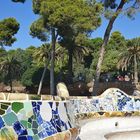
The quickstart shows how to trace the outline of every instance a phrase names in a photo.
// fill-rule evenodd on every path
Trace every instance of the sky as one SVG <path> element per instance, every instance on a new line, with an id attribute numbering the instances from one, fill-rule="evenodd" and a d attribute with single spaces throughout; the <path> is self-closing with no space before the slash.
<path id="1" fill-rule="evenodd" d="M 40 46 L 43 42 L 42 42 L 36 38 L 31 38 L 33 37 L 29 35 L 30 27 L 30 25 L 39 17 L 33 13 L 32 8 L 32 0 L 27 0 L 24 4 L 20 3 L 14 3 L 10 1 L 12 0 L 0 0 L 0 20 L 3 20 L 4 18 L 13 17 L 20 23 L 20 28 L 17 34 L 16 35 L 17 41 L 11 46 L 13 47 L 6 47 L 6 49 L 13 49 L 20 48 L 24 49 L 32 45 L 38 47 L 36 46 Z M 120 16 L 116 21 L 113 27 L 112 33 L 114 31 L 119 31 L 123 34 L 125 38 L 129 39 L 137 37 L 140 37 L 140 12 L 135 16 L 135 20 L 131 20 L 124 16 Z M 92 38 L 99 37 L 103 37 L 105 30 L 107 26 L 108 22 L 107 20 L 103 19 L 102 22 L 101 26 L 95 30 L 92 34 Z"/>

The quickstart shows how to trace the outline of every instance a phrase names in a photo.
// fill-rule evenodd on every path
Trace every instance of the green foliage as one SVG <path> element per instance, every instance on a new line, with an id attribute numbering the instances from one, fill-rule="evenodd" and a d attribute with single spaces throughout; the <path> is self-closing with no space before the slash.
<path id="1" fill-rule="evenodd" d="M 116 0 L 103 0 L 104 4 L 105 9 L 106 8 L 110 8 L 112 9 L 116 8 L 117 5 Z"/>
<path id="2" fill-rule="evenodd" d="M 0 48 L 0 59 L 4 56 L 6 55 L 6 50 L 4 48 Z"/>
<path id="3" fill-rule="evenodd" d="M 125 51 L 120 52 L 119 57 L 118 66 L 119 70 L 121 68 L 122 70 L 126 70 L 130 67 L 133 68 L 134 66 L 134 58 L 135 54 L 137 58 L 137 63 L 139 63 L 140 61 L 140 38 L 135 38 L 131 40 L 128 40 L 127 43 L 127 49 L 123 50 Z"/>
<path id="4" fill-rule="evenodd" d="M 50 67 L 50 62 L 49 64 L 51 57 L 50 55 L 51 51 L 51 44 L 42 44 L 40 47 L 36 48 L 35 52 L 34 50 L 33 59 L 33 65 L 41 67 L 44 67 L 47 63 L 49 69 Z M 64 68 L 68 59 L 67 54 L 67 53 L 66 49 L 61 46 L 57 43 L 56 45 L 55 56 L 55 72 L 61 71 L 59 70 L 62 69 L 63 66 Z"/>
<path id="5" fill-rule="evenodd" d="M 100 47 L 103 42 L 102 38 L 89 39 L 90 33 L 99 27 L 101 23 L 100 15 L 103 10 L 104 5 L 105 9 L 104 15 L 109 19 L 118 13 L 115 13 L 120 1 L 114 0 L 103 0 L 103 5 L 93 0 L 32 0 L 33 4 L 33 9 L 34 13 L 39 15 L 39 18 L 31 25 L 30 30 L 30 34 L 34 37 L 36 37 L 42 41 L 50 41 L 51 37 L 52 29 L 55 29 L 56 39 L 58 36 L 58 43 L 56 43 L 55 54 L 55 73 L 61 73 L 63 69 L 63 74 L 66 74 L 68 70 L 68 63 L 70 55 L 72 54 L 73 66 L 73 71 L 76 78 L 80 72 L 86 77 L 87 81 L 92 79 L 96 69 L 97 61 L 99 54 Z M 4 49 L 0 49 L 0 67 L 1 65 L 0 81 L 8 80 L 5 78 L 9 77 L 8 71 L 10 71 L 11 79 L 14 80 L 18 80 L 22 81 L 23 85 L 28 86 L 32 86 L 37 87 L 41 78 L 44 66 L 48 63 L 48 68 L 50 68 L 50 60 L 51 44 L 44 44 L 37 48 L 32 46 L 24 50 L 20 49 L 9 51 L 5 51 Z M 120 51 L 127 57 L 139 52 L 133 45 L 136 40 L 130 41 L 126 44 L 126 40 L 125 39 L 120 32 L 117 31 L 112 33 L 107 47 L 105 56 L 102 68 L 102 72 L 117 71 L 116 66 L 119 60 Z M 17 32 L 19 28 L 19 24 L 17 22 L 14 18 L 10 18 L 0 21 L 0 46 L 10 46 L 17 40 L 14 36 Z M 124 13 L 129 17 L 132 18 L 133 16 L 139 8 L 139 1 L 135 0 L 134 1 L 126 0 L 125 7 L 129 6 L 131 7 L 124 11 L 118 11 Z M 49 71 L 47 71 L 44 83 L 49 84 Z M 24 3 L 26 0 L 11 0 L 14 2 L 20 2 Z M 129 68 L 132 70 L 133 69 L 129 64 Z M 139 61 L 139 53 L 137 58 Z M 11 67 L 9 70 L 9 66 Z"/>
<path id="6" fill-rule="evenodd" d="M 58 36 L 62 46 L 65 47 L 68 51 L 69 60 L 68 63 L 68 69 L 71 76 L 72 76 L 72 62 L 74 52 L 75 54 L 75 50 L 79 51 L 78 55 L 74 55 L 77 56 L 81 56 L 82 53 L 85 53 L 86 49 L 82 47 L 86 40 L 87 40 L 88 34 L 92 32 L 94 30 L 101 24 L 101 20 L 100 15 L 102 9 L 102 5 L 100 3 L 96 3 L 95 1 L 92 3 L 88 3 L 87 1 L 79 0 L 72 0 L 74 1 L 68 0 L 42 0 L 36 1 L 38 0 L 33 0 L 33 9 L 34 13 L 39 15 L 39 19 L 33 23 L 32 24 L 30 29 L 31 33 L 30 33 L 33 37 L 37 37 L 39 39 L 43 41 L 47 41 L 49 33 L 51 35 L 52 43 L 52 51 L 56 53 L 56 51 L 54 45 L 57 38 Z M 54 69 L 55 69 L 53 64 L 54 62 L 54 55 L 52 55 L 51 62 L 51 80 L 55 80 L 54 79 Z M 60 69 L 64 66 L 59 63 L 59 65 L 57 65 L 56 60 L 55 65 L 58 71 L 60 65 Z M 66 42 L 63 46 L 62 42 Z M 51 81 L 52 85 L 55 82 Z M 53 90 L 52 88 L 51 91 Z"/>
<path id="7" fill-rule="evenodd" d="M 120 52 L 126 49 L 126 41 L 124 37 L 119 31 L 116 31 L 112 33 L 108 44 L 107 47 L 105 55 L 103 62 L 101 73 L 102 72 L 117 71 L 117 67 L 116 67 L 119 60 L 118 55 L 119 57 Z M 92 53 L 93 57 L 93 61 L 91 65 L 91 68 L 96 69 L 97 62 L 98 60 L 100 47 L 102 43 L 102 39 L 101 38 L 91 39 L 91 44 L 93 52 Z M 95 74 L 95 71 L 94 72 Z"/>
<path id="8" fill-rule="evenodd" d="M 32 79 L 33 75 L 38 69 L 37 67 L 31 67 L 29 68 L 23 73 L 21 81 L 24 86 L 34 86 Z"/>
<path id="9" fill-rule="evenodd" d="M 95 29 L 101 24 L 101 20 L 99 16 L 100 13 L 102 9 L 102 7 L 99 3 L 87 4 L 88 3 L 82 0 L 73 0 L 75 1 L 67 0 L 42 0 L 36 1 L 38 0 L 33 0 L 33 9 L 35 13 L 40 15 L 40 18 L 31 25 L 31 34 L 34 38 L 35 36 L 37 37 L 43 41 L 47 38 L 46 37 L 47 34 L 51 29 L 53 26 L 56 30 L 57 28 L 57 32 L 60 36 L 64 36 L 67 32 L 67 35 L 71 35 L 75 32 L 73 31 L 76 30 L 80 32 L 90 31 Z"/>
<path id="10" fill-rule="evenodd" d="M 15 20 L 17 19 L 12 18 L 9 18 L 5 19 L 1 21 L 0 22 L 0 46 L 10 46 L 17 40 L 15 39 L 17 38 L 13 37 L 17 32 L 19 29 L 19 23 Z"/>
<path id="11" fill-rule="evenodd" d="M 105 12 L 103 13 L 105 13 L 105 17 L 108 19 L 110 19 L 115 13 L 116 15 L 116 10 L 120 3 L 123 1 L 125 2 L 125 7 L 128 7 L 126 8 L 125 8 L 118 12 L 120 12 L 124 14 L 129 18 L 132 18 L 133 19 L 137 11 L 138 12 L 139 12 L 140 6 L 140 1 L 138 0 L 120 0 L 122 1 L 114 0 L 102 0 L 102 2 L 105 8 Z"/>
<path id="12" fill-rule="evenodd" d="M 21 72 L 22 74 L 25 70 L 26 72 L 26 69 L 30 67 L 32 65 L 33 61 L 33 55 L 36 48 L 32 46 L 30 48 L 29 46 L 26 50 L 18 49 L 15 50 L 15 56 L 18 61 L 20 61 L 21 65 L 20 70 L 21 68 Z"/>
<path id="13" fill-rule="evenodd" d="M 38 19 L 37 21 L 33 22 L 30 28 L 30 35 L 33 35 L 31 36 L 36 37 L 42 41 L 46 41 L 49 39 L 49 35 L 48 31 L 49 33 L 48 28 L 47 30 L 44 26 L 44 22 L 42 18 Z"/>
<path id="14" fill-rule="evenodd" d="M 50 58 L 51 46 L 50 44 L 42 44 L 40 47 L 36 48 L 35 52 L 34 50 L 33 59 L 34 65 L 43 66 L 45 66 L 47 63 L 49 65 Z"/>
<path id="15" fill-rule="evenodd" d="M 119 60 L 118 55 L 119 57 L 120 52 L 124 50 L 125 48 L 126 50 L 126 42 L 124 36 L 122 36 L 122 34 L 118 31 L 116 31 L 112 33 L 107 47 L 109 48 L 106 50 L 105 59 L 104 57 L 103 63 L 102 72 L 115 71 L 117 71 L 117 67 L 116 67 Z"/>
<path id="16" fill-rule="evenodd" d="M 37 87 L 39 84 L 43 71 L 44 68 L 42 67 L 33 66 L 29 68 L 23 73 L 21 82 L 22 82 L 23 85 L 29 87 Z M 47 83 L 49 86 L 49 79 L 50 81 L 49 73 L 48 69 L 45 76 L 44 82 L 47 86 Z"/>
<path id="17" fill-rule="evenodd" d="M 0 57 L 1 62 L 0 60 L 0 70 L 3 75 L 3 81 L 4 83 L 12 85 L 12 82 L 13 80 L 17 80 L 20 76 L 20 69 L 21 71 L 20 67 L 21 69 L 20 65 L 21 66 L 20 62 L 16 58 L 14 54 L 14 51 L 9 51 L 9 52 L 5 54 L 1 59 Z"/>
<path id="18" fill-rule="evenodd" d="M 125 47 L 126 49 L 126 41 L 124 37 L 119 31 L 116 31 L 112 33 L 109 41 L 109 47 L 111 45 L 117 48 L 114 49 L 118 50 L 122 49 L 122 51 Z"/>

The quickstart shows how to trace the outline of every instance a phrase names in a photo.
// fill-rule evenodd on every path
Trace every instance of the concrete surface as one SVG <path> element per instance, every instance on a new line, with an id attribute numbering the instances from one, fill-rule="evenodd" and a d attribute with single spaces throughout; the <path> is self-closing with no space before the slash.
<path id="1" fill-rule="evenodd" d="M 132 140 L 136 140 L 140 139 L 140 134 L 136 133 L 134 133 L 135 132 L 139 132 L 137 131 L 140 130 L 140 117 L 115 117 L 113 118 L 107 118 L 95 120 L 90 120 L 89 122 L 86 120 L 80 121 L 81 127 L 82 125 L 81 131 L 79 137 L 80 140 L 107 140 L 107 139 L 108 138 L 108 140 Z M 112 133 L 116 133 L 116 135 L 112 135 L 112 137 L 108 137 L 107 136 Z M 118 133 L 118 135 L 117 136 L 117 132 L 123 132 L 125 133 Z M 128 133 L 126 133 L 128 130 L 130 132 Z M 130 133 L 131 135 L 131 139 L 130 139 Z M 131 132 L 134 131 L 133 132 L 132 134 Z M 106 138 L 105 137 L 106 134 Z M 133 139 L 132 138 L 133 136 Z"/>

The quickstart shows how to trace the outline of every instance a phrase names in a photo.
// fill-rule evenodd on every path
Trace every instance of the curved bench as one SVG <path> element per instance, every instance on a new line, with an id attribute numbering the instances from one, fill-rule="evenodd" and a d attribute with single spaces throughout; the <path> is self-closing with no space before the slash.
<path id="1" fill-rule="evenodd" d="M 140 130 L 140 102 L 140 98 L 138 97 L 128 96 L 127 94 L 120 90 L 115 88 L 113 88 L 106 90 L 102 95 L 95 97 L 85 98 L 70 99 L 69 107 L 69 114 L 73 114 L 71 113 L 74 112 L 74 117 L 73 115 L 76 124 L 81 127 L 81 131 L 80 136 L 81 140 L 90 140 L 94 139 L 101 140 L 106 140 L 105 135 L 107 135 L 111 133 L 111 132 L 115 133 L 116 132 L 124 132 L 130 130 L 128 131 Z"/>
<path id="2" fill-rule="evenodd" d="M 54 97 L 46 95 L 36 96 L 38 95 L 14 94 L 10 94 L 3 96 L 0 101 L 0 138 L 3 140 L 75 140 L 79 133 L 79 128 L 81 128 L 80 138 L 83 140 L 92 140 L 95 135 L 95 139 L 100 140 L 106 139 L 105 136 L 109 137 L 111 132 L 116 132 L 127 131 L 128 129 L 133 130 L 140 129 L 140 116 L 140 98 L 131 96 L 129 96 L 122 91 L 115 88 L 106 90 L 102 95 L 95 97 L 57 97 L 59 96 Z M 128 123 L 123 123 L 125 119 L 126 121 Z M 92 136 L 88 139 L 87 136 L 91 136 Z"/>
<path id="3" fill-rule="evenodd" d="M 69 115 L 67 111 L 68 110 L 66 104 L 67 101 L 64 98 L 58 97 L 47 96 L 43 95 L 41 96 L 33 95 L 8 93 L 10 94 L 7 96 L 7 100 L 4 99 L 6 98 L 1 98 L 0 103 L 0 139 L 3 140 L 75 140 L 78 135 L 78 128 L 75 128 L 75 126 L 71 121 Z"/>

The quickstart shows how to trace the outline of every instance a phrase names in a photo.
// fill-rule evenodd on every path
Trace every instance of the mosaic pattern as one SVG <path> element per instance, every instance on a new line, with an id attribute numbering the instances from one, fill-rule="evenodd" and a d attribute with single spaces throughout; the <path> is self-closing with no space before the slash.
<path id="1" fill-rule="evenodd" d="M 72 128 L 72 124 L 71 124 L 69 119 L 68 118 L 66 109 L 65 104 L 65 102 L 59 102 L 51 101 L 53 102 L 39 101 L 25 101 L 23 102 L 10 102 L 12 103 L 2 102 L 0 104 L 0 138 L 4 137 L 4 135 L 5 135 L 9 136 L 6 138 L 10 137 L 10 140 L 18 139 L 19 140 L 42 140 L 55 134 L 60 133 L 64 131 L 69 130 Z"/>
<path id="2" fill-rule="evenodd" d="M 122 91 L 118 89 L 108 89 L 108 90 L 104 92 L 101 96 L 95 97 L 90 98 L 92 99 L 70 99 L 69 107 L 70 106 L 71 106 L 71 110 L 69 111 L 72 111 L 72 109 L 75 114 L 83 113 L 98 112 L 114 112 L 118 111 L 123 112 L 128 111 L 126 112 L 136 111 L 140 111 L 140 98 L 136 98 L 129 96 Z"/>
<path id="3" fill-rule="evenodd" d="M 3 96 L 6 94 L 1 94 L 0 97 L 1 101 L 0 102 L 0 140 L 75 140 L 78 134 L 78 125 L 79 127 L 78 121 L 82 119 L 89 119 L 101 117 L 112 117 L 117 116 L 115 117 L 124 116 L 140 116 L 140 98 L 134 97 L 129 96 L 120 90 L 113 88 L 104 92 L 101 96 L 88 98 L 86 97 L 69 97 L 69 99 L 63 98 L 56 96 L 57 97 L 47 96 L 43 95 L 43 96 L 28 95 L 24 96 L 21 94 L 17 97 L 13 94 L 7 96 Z"/>

